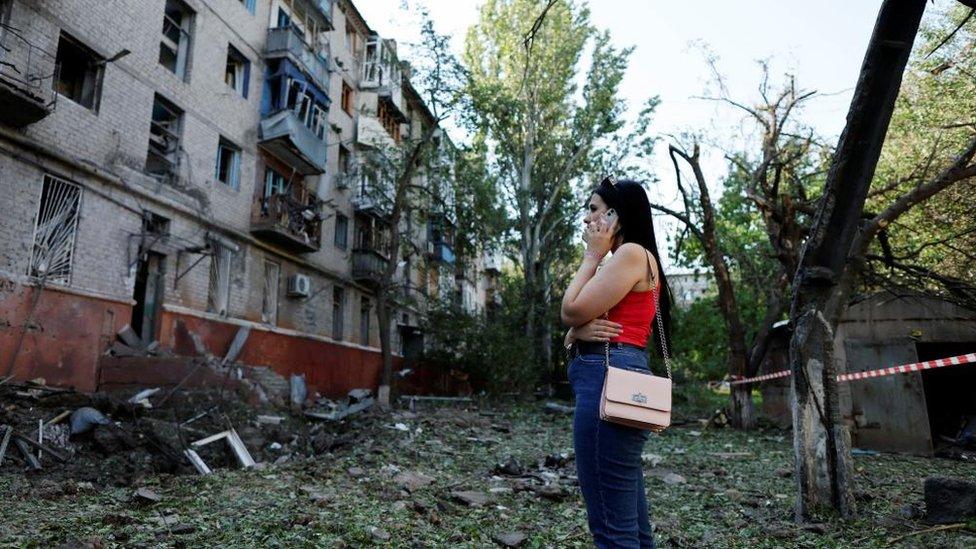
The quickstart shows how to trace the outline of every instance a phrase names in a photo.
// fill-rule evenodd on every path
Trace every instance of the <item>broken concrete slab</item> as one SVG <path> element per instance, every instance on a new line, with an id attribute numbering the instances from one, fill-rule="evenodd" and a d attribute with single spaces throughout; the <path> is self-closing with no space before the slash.
<path id="1" fill-rule="evenodd" d="M 163 498 L 151 490 L 147 488 L 140 488 L 136 490 L 133 496 L 134 500 L 138 502 L 147 503 L 159 503 Z"/>
<path id="2" fill-rule="evenodd" d="M 471 507 L 480 507 L 488 503 L 489 499 L 488 495 L 482 492 L 474 491 L 455 491 L 451 493 L 452 498 Z"/>
<path id="3" fill-rule="evenodd" d="M 117 332 L 117 336 L 120 341 L 131 348 L 141 350 L 145 348 L 141 339 L 134 331 L 129 324 L 126 324 Z"/>
<path id="4" fill-rule="evenodd" d="M 496 534 L 491 538 L 497 543 L 505 547 L 518 547 L 522 545 L 528 537 L 522 532 L 514 531 L 516 532 L 508 532 Z"/>
<path id="5" fill-rule="evenodd" d="M 434 478 L 422 473 L 407 471 L 397 474 L 393 481 L 409 492 L 413 493 L 433 483 Z"/>
<path id="6" fill-rule="evenodd" d="M 941 477 L 929 477 L 924 480 L 924 498 L 926 506 L 925 521 L 932 524 L 944 524 L 966 522 L 976 517 L 976 483 L 953 478 Z"/>

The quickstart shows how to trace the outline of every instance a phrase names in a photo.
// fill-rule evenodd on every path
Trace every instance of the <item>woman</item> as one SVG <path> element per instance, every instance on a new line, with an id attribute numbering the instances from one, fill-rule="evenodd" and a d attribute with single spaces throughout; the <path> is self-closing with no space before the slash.
<path id="1" fill-rule="evenodd" d="M 670 325 L 670 296 L 664 274 L 659 269 L 659 258 L 648 199 L 641 185 L 633 181 L 617 181 L 610 176 L 596 188 L 589 199 L 585 235 L 587 245 L 583 261 L 563 297 L 561 318 L 571 328 L 565 339 L 573 357 L 569 367 L 569 377 L 575 395 L 574 440 L 578 478 L 586 505 L 590 530 L 598 547 L 654 547 L 645 493 L 641 455 L 648 432 L 600 420 L 599 407 L 605 373 L 605 346 L 609 344 L 609 360 L 614 366 L 648 370 L 648 359 L 645 351 L 655 313 L 656 296 L 666 331 Z M 598 272 L 597 267 L 609 251 L 614 253 Z M 661 337 L 655 337 L 656 348 L 661 351 Z"/>

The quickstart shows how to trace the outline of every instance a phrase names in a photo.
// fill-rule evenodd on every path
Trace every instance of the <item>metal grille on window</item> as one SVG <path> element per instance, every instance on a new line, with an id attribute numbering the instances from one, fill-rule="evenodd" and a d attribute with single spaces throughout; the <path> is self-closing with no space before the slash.
<path id="1" fill-rule="evenodd" d="M 70 281 L 74 248 L 80 211 L 81 187 L 51 175 L 45 175 L 37 215 L 29 271 L 29 275 L 50 282 L 68 285 Z"/>
<path id="2" fill-rule="evenodd" d="M 214 250 L 211 263 L 208 300 L 208 309 L 212 312 L 222 316 L 228 315 L 230 290 L 230 275 L 233 250 L 214 241 L 212 245 Z"/>
<path id="3" fill-rule="evenodd" d="M 265 261 L 264 266 L 264 289 L 262 307 L 262 321 L 271 324 L 276 324 L 276 320 L 278 307 L 278 293 L 280 274 L 280 268 L 279 264 L 269 261 Z"/>

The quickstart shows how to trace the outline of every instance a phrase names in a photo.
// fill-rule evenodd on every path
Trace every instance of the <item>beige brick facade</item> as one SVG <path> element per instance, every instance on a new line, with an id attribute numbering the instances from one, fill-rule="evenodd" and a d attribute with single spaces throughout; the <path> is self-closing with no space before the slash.
<path id="1" fill-rule="evenodd" d="M 185 75 L 183 79 L 159 62 L 165 0 L 131 0 L 108 2 L 97 0 L 0 0 L 0 15 L 6 10 L 6 23 L 40 49 L 55 56 L 63 32 L 104 60 L 95 111 L 61 95 L 49 115 L 20 128 L 0 123 L 0 189 L 4 213 L 0 221 L 0 275 L 19 284 L 31 284 L 27 276 L 44 176 L 48 173 L 81 186 L 82 197 L 71 261 L 70 289 L 135 305 L 140 252 L 160 253 L 163 258 L 163 308 L 219 319 L 209 308 L 217 242 L 235 248 L 229 267 L 228 317 L 262 325 L 267 261 L 278 267 L 275 327 L 327 340 L 333 335 L 333 293 L 336 286 L 344 290 L 342 345 L 379 351 L 379 331 L 372 303 L 368 342 L 360 337 L 362 299 L 372 297 L 368 286 L 353 279 L 352 257 L 356 236 L 355 177 L 342 178 L 339 171 L 340 150 L 359 161 L 357 137 L 363 116 L 376 117 L 377 94 L 360 87 L 364 46 L 372 33 L 350 2 L 336 0 L 328 17 L 315 11 L 326 2 L 255 0 L 252 14 L 240 0 L 182 0 L 192 13 Z M 294 16 L 295 5 L 323 29 L 331 19 L 332 29 L 319 38 L 329 46 L 327 93 L 331 101 L 321 146 L 327 149 L 324 174 L 304 177 L 304 186 L 320 200 L 321 234 L 317 250 L 301 250 L 254 232 L 253 211 L 261 209 L 266 167 L 281 168 L 281 159 L 259 145 L 263 104 L 268 103 L 268 29 L 277 25 L 279 11 Z M 171 179 L 156 179 L 145 172 L 155 97 L 159 95 L 183 112 L 179 136 L 178 167 Z M 240 149 L 237 189 L 216 179 L 218 144 L 222 139 Z M 245 97 L 223 80 L 230 45 L 250 63 Z M 169 236 L 159 241 L 143 233 L 143 211 L 168 219 Z M 310 277 L 310 297 L 289 297 L 286 291 L 288 278 L 297 274 Z M 422 255 L 410 261 L 410 284 L 424 288 L 429 268 Z M 464 288 L 476 308 L 484 305 L 483 284 L 471 279 Z M 347 218 L 346 250 L 335 246 L 337 213 Z M 425 220 L 412 220 L 417 246 L 425 250 Z M 398 323 L 406 311 L 413 326 L 425 308 L 421 304 L 395 314 Z M 351 91 L 352 113 L 343 108 L 343 85 Z M 454 278 L 451 265 L 437 265 L 442 277 Z M 410 109 L 411 122 L 422 120 L 421 108 Z M 394 328 L 394 352 L 400 349 Z M 421 124 L 409 124 L 414 135 Z M 306 36 L 313 45 L 320 39 Z"/>

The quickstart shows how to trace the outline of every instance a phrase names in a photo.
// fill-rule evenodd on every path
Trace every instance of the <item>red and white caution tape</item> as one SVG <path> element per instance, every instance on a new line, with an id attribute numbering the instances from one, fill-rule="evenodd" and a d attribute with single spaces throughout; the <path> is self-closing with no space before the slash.
<path id="1" fill-rule="evenodd" d="M 836 381 L 841 382 L 886 376 L 891 375 L 972 363 L 976 363 L 976 353 L 962 355 L 927 361 L 902 365 L 862 372 L 855 372 L 838 375 Z M 750 378 L 738 379 L 730 382 L 730 385 L 735 385 L 791 376 L 791 370 L 784 370 Z"/>
<path id="2" fill-rule="evenodd" d="M 976 353 L 956 356 L 934 360 L 897 366 L 875 370 L 842 374 L 837 376 L 837 382 L 886 376 L 895 374 L 913 372 L 976 362 Z"/>
<path id="3" fill-rule="evenodd" d="M 755 377 L 739 379 L 730 382 L 730 385 L 734 385 L 779 378 L 791 376 L 791 370 L 784 370 Z"/>

